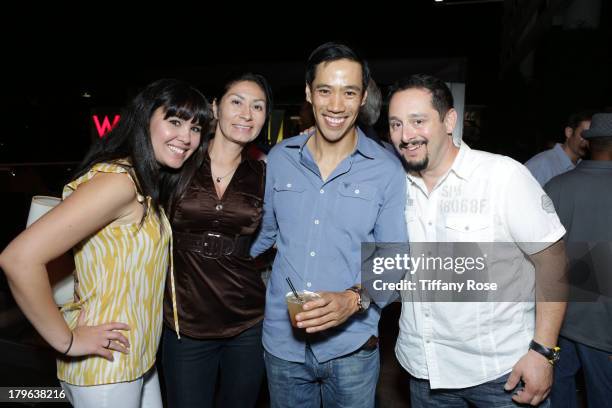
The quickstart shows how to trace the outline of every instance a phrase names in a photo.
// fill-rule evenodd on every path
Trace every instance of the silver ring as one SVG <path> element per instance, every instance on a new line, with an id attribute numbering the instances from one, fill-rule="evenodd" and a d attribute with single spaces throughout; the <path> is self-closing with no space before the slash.
<path id="1" fill-rule="evenodd" d="M 109 339 L 108 342 L 108 344 L 105 348 L 109 349 L 111 344 L 111 339 Z"/>

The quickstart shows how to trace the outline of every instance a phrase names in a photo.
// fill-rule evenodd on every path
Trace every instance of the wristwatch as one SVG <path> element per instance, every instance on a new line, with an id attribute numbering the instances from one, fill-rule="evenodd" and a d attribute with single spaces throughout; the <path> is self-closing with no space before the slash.
<path id="1" fill-rule="evenodd" d="M 365 289 L 359 286 L 353 286 L 345 290 L 351 291 L 358 294 L 358 313 L 362 313 L 366 311 L 369 307 L 371 302 L 371 300 Z"/>
<path id="2" fill-rule="evenodd" d="M 553 365 L 559 360 L 560 356 L 560 347 L 556 346 L 552 348 L 546 347 L 532 340 L 529 345 L 529 349 L 533 350 L 544 356 L 548 360 L 551 365 Z"/>

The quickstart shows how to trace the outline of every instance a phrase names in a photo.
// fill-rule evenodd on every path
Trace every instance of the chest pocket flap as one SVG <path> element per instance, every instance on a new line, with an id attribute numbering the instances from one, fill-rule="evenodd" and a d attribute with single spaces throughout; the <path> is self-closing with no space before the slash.
<path id="1" fill-rule="evenodd" d="M 305 203 L 304 196 L 305 186 L 291 181 L 282 181 L 280 182 L 276 182 L 273 187 L 274 191 L 273 197 L 274 209 L 277 219 L 278 220 L 284 219 L 289 220 L 292 222 L 298 214 L 303 214 Z"/>
<path id="2" fill-rule="evenodd" d="M 491 224 L 489 220 L 485 217 L 467 216 L 454 216 L 446 218 L 446 228 L 456 231 L 466 233 L 482 231 L 490 228 Z"/>
<path id="3" fill-rule="evenodd" d="M 298 193 L 306 191 L 304 186 L 288 181 L 286 182 L 276 182 L 273 187 L 274 190 L 278 192 L 294 192 Z"/>
<path id="4" fill-rule="evenodd" d="M 375 196 L 376 192 L 376 188 L 372 186 L 362 184 L 350 183 L 342 183 L 339 188 L 339 193 L 341 196 L 348 197 L 356 198 L 366 200 L 373 200 Z"/>

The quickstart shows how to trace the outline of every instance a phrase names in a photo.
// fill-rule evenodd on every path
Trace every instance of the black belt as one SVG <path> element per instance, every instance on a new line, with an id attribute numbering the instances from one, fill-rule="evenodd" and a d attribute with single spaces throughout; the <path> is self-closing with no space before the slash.
<path id="1" fill-rule="evenodd" d="M 357 350 L 373 350 L 377 348 L 378 342 L 378 337 L 373 335 Z"/>
<path id="2" fill-rule="evenodd" d="M 201 233 L 188 233 L 175 231 L 173 234 L 173 244 L 176 249 L 197 252 L 208 258 L 217 258 L 230 255 L 245 257 L 249 257 L 249 251 L 251 244 L 251 236 L 243 235 L 232 236 L 218 232 L 208 231 Z"/>

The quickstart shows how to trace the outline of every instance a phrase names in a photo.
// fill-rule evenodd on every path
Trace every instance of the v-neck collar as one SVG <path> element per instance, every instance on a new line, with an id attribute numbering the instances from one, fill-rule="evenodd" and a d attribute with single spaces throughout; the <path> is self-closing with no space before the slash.
<path id="1" fill-rule="evenodd" d="M 207 168 L 207 173 L 205 177 L 206 181 L 211 188 L 211 194 L 216 201 L 220 203 L 224 201 L 228 194 L 228 192 L 233 186 L 235 182 L 243 177 L 242 171 L 241 170 L 245 162 L 249 162 L 248 158 L 244 148 L 241 154 L 241 160 L 233 174 L 232 174 L 229 182 L 226 188 L 221 197 L 217 194 L 217 190 L 215 184 L 215 180 L 213 179 L 211 158 L 209 153 L 207 149 L 204 159 L 204 162 Z"/>

